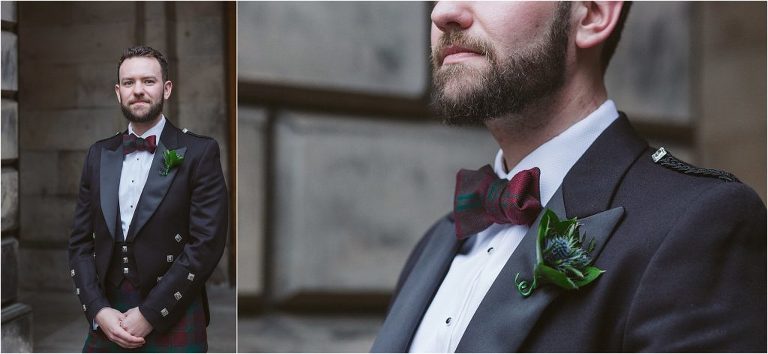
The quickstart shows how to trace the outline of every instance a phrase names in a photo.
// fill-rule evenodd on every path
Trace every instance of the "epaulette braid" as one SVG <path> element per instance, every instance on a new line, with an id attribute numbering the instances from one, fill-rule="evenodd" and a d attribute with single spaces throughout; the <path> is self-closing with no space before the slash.
<path id="1" fill-rule="evenodd" d="M 733 174 L 720 170 L 696 167 L 678 159 L 672 155 L 662 147 L 652 155 L 653 161 L 658 164 L 669 169 L 689 175 L 719 178 L 720 179 L 729 182 L 741 182 Z"/>

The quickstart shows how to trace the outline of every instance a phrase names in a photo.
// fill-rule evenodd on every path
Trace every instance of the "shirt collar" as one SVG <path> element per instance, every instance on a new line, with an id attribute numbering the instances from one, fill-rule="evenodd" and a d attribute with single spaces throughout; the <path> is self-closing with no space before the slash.
<path id="1" fill-rule="evenodd" d="M 163 114 L 161 114 L 161 118 L 154 126 L 147 130 L 144 134 L 140 135 L 136 134 L 140 138 L 147 138 L 148 136 L 155 135 L 156 137 L 156 143 L 159 144 L 160 139 L 166 120 Z M 135 134 L 133 130 L 132 123 L 129 123 L 128 128 L 128 134 Z"/>
<path id="2" fill-rule="evenodd" d="M 573 125 L 563 132 L 538 147 L 524 158 L 508 172 L 504 168 L 503 150 L 499 150 L 496 156 L 493 169 L 500 178 L 510 179 L 520 171 L 537 167 L 541 170 L 540 183 L 540 194 L 542 206 L 546 204 L 561 184 L 566 174 L 597 138 L 619 115 L 614 102 L 609 99 L 586 117 Z"/>

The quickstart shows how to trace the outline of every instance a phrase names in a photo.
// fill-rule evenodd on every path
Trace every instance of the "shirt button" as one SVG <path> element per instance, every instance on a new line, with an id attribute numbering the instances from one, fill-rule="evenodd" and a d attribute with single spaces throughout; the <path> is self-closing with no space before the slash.
<path id="1" fill-rule="evenodd" d="M 492 254 L 494 251 L 494 247 L 489 247 L 491 248 L 488 248 L 487 252 L 488 254 Z"/>
<path id="2" fill-rule="evenodd" d="M 446 318 L 445 322 L 447 326 L 450 326 L 452 321 L 452 319 L 453 318 L 450 317 Z"/>

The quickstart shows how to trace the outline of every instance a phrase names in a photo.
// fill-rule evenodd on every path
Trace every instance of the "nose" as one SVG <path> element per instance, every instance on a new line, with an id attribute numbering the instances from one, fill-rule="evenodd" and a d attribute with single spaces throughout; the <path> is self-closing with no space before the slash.
<path id="1" fill-rule="evenodd" d="M 431 19 L 435 26 L 443 32 L 450 30 L 461 30 L 469 28 L 472 24 L 472 14 L 469 8 L 469 2 L 440 1 L 435 5 L 431 14 Z"/>
<path id="2" fill-rule="evenodd" d="M 142 83 L 137 81 L 137 82 L 134 83 L 133 90 L 133 94 L 140 97 L 144 95 L 144 88 Z"/>

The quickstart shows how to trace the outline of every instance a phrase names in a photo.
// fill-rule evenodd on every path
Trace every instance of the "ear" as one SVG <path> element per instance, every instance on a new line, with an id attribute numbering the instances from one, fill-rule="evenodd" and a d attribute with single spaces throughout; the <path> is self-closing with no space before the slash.
<path id="1" fill-rule="evenodd" d="M 594 47 L 604 42 L 610 36 L 617 24 L 623 4 L 623 2 L 617 1 L 585 1 L 578 4 L 579 7 L 576 12 L 577 18 L 575 25 L 575 41 L 578 48 L 584 49 Z"/>
<path id="2" fill-rule="evenodd" d="M 121 98 L 119 90 L 119 84 L 115 84 L 115 93 L 119 104 L 120 103 L 121 105 Z"/>
<path id="3" fill-rule="evenodd" d="M 172 82 L 169 80 L 164 83 L 164 99 L 167 100 L 171 95 L 172 90 L 173 86 Z"/>

